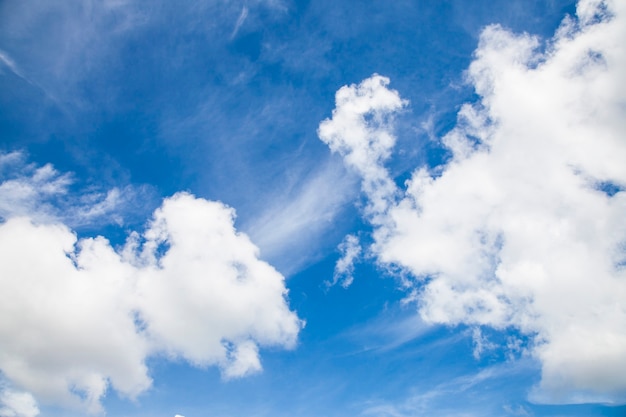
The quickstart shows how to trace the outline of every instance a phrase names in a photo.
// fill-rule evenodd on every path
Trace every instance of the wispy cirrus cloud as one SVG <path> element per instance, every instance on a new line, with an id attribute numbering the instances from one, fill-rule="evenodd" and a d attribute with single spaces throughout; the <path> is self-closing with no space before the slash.
<path id="1" fill-rule="evenodd" d="M 278 193 L 268 196 L 266 204 L 260 205 L 262 211 L 253 217 L 243 227 L 261 249 L 263 258 L 269 260 L 288 275 L 297 271 L 319 256 L 319 249 L 329 234 L 335 233 L 333 225 L 348 202 L 350 197 L 356 195 L 359 189 L 354 176 L 346 175 L 343 167 L 333 161 L 329 161 L 317 167 L 314 172 L 293 186 L 290 193 L 280 189 Z M 331 193 L 326 191 L 331 188 L 335 191 Z"/>
<path id="2" fill-rule="evenodd" d="M 106 190 L 90 187 L 77 190 L 73 189 L 77 182 L 75 177 L 70 173 L 60 173 L 50 163 L 42 166 L 27 162 L 27 157 L 23 152 L 15 151 L 8 153 L 0 153 L 0 220 L 21 216 L 27 216 L 38 222 L 62 222 L 73 227 L 82 227 L 97 224 L 124 224 L 127 216 L 134 217 L 140 212 L 146 211 L 146 205 L 154 198 L 149 187 L 136 186 L 116 187 Z"/>
<path id="3" fill-rule="evenodd" d="M 21 70 L 13 60 L 6 52 L 0 50 L 0 62 L 7 68 L 16 75 L 30 83 L 32 82 L 25 76 Z"/>
<path id="4" fill-rule="evenodd" d="M 233 29 L 233 31 L 230 36 L 231 40 L 235 38 L 238 34 L 239 30 L 244 23 L 248 15 L 249 11 L 248 7 L 244 5 L 238 18 Z"/>
<path id="5" fill-rule="evenodd" d="M 502 381 L 511 375 L 522 374 L 532 368 L 532 365 L 524 362 L 517 363 L 507 363 L 489 366 L 474 373 L 460 375 L 426 389 L 415 387 L 408 396 L 400 401 L 393 402 L 380 402 L 372 401 L 365 404 L 361 415 L 380 417 L 406 417 L 418 415 L 441 416 L 448 416 L 452 415 L 471 417 L 475 416 L 532 415 L 521 405 L 500 404 L 497 394 L 495 400 L 489 396 L 489 391 L 494 390 L 494 381 Z"/>
<path id="6" fill-rule="evenodd" d="M 402 102 L 397 92 L 389 90 L 378 75 L 338 91 L 334 116 L 320 124 L 320 137 L 363 177 L 363 190 L 371 202 L 366 214 L 375 227 L 372 251 L 383 265 L 398 265 L 416 278 L 412 296 L 418 303 L 421 316 L 432 323 L 486 325 L 499 329 L 514 326 L 535 339 L 530 353 L 542 363 L 542 379 L 530 396 L 534 401 L 551 403 L 626 402 L 626 337 L 624 333 L 626 293 L 624 259 L 626 192 L 626 148 L 622 139 L 626 133 L 624 106 L 626 99 L 626 55 L 621 41 L 626 35 L 626 10 L 623 2 L 583 0 L 577 6 L 577 18 L 567 17 L 543 53 L 539 51 L 540 40 L 527 34 L 517 35 L 495 24 L 484 29 L 467 76 L 481 100 L 461 107 L 456 127 L 441 139 L 451 156 L 446 164 L 436 168 L 418 167 L 402 191 L 392 182 L 383 164 L 393 145 L 391 125 L 380 125 L 376 97 L 389 97 L 387 112 L 398 112 Z M 344 129 L 347 119 L 353 128 Z"/>

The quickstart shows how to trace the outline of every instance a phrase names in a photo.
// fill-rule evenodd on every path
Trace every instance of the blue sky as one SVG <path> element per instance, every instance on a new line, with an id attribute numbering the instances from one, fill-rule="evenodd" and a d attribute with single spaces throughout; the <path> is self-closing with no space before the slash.
<path id="1" fill-rule="evenodd" d="M 5 1 L 0 4 L 0 417 L 69 416 L 343 416 L 401 417 L 434 416 L 623 416 L 626 412 L 626 160 L 625 5 L 617 0 L 332 2 L 279 0 L 177 2 L 126 0 Z"/>

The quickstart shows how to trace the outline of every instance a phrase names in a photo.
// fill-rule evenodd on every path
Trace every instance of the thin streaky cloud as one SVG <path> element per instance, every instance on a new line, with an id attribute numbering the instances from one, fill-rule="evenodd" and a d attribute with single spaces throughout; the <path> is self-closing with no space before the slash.
<path id="1" fill-rule="evenodd" d="M 17 76 L 32 85 L 40 88 L 38 85 L 28 78 L 12 58 L 4 51 L 0 50 L 0 60 L 4 65 L 8 69 Z"/>
<path id="2" fill-rule="evenodd" d="M 14 74 L 29 84 L 42 92 L 45 96 L 51 100 L 66 114 L 66 110 L 59 100 L 45 88 L 38 83 L 34 81 L 24 73 L 24 72 L 12 58 L 4 51 L 0 50 L 0 62 Z"/>
<path id="3" fill-rule="evenodd" d="M 235 26 L 232 33 L 231 34 L 230 39 L 233 40 L 237 35 L 240 29 L 244 23 L 248 15 L 249 11 L 249 9 L 244 5 L 242 8 L 241 12 L 235 24 Z"/>

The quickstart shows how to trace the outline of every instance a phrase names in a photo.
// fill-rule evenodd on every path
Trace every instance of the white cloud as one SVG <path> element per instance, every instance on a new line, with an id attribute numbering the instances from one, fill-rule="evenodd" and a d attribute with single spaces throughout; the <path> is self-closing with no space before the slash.
<path id="1" fill-rule="evenodd" d="M 555 403 L 626 402 L 626 250 L 626 223 L 623 216 L 626 211 L 626 80 L 626 54 L 622 39 L 626 39 L 625 2 L 580 1 L 577 20 L 567 17 L 544 53 L 538 52 L 539 40 L 529 35 L 516 35 L 496 25 L 485 28 L 467 76 L 481 98 L 480 103 L 463 105 L 455 128 L 441 140 L 452 153 L 452 159 L 436 173 L 424 168 L 416 169 L 400 201 L 384 199 L 367 184 L 374 171 L 377 178 L 388 178 L 380 157 L 369 158 L 371 168 L 359 168 L 364 180 L 364 191 L 380 211 L 372 249 L 382 263 L 399 265 L 417 277 L 415 292 L 423 319 L 434 323 L 484 325 L 502 329 L 510 325 L 535 338 L 530 353 L 542 363 L 542 379 L 531 396 L 534 401 Z M 320 126 L 320 136 L 333 150 L 342 149 L 348 166 L 366 166 L 352 152 L 388 156 L 389 142 L 338 130 L 332 142 Z M 353 116 L 342 116 L 351 121 L 361 113 L 358 96 L 340 93 L 345 98 L 338 107 L 350 110 L 349 100 L 355 101 Z M 352 133 L 369 129 L 368 121 L 353 122 Z"/>
<path id="2" fill-rule="evenodd" d="M 168 2 L 158 2 L 159 7 L 147 7 L 144 2 L 133 0 L 112 0 L 93 2 L 87 5 L 81 0 L 69 0 L 63 3 L 28 1 L 3 4 L 3 12 L 0 16 L 0 34 L 3 38 L 3 43 L 11 46 L 10 54 L 6 51 L 0 51 L 0 71 L 7 69 L 43 91 L 68 116 L 95 104 L 100 109 L 119 93 L 111 83 L 104 96 L 86 98 L 80 85 L 95 74 L 106 76 L 111 70 L 111 65 L 118 57 L 121 45 L 128 35 L 141 35 L 146 29 L 166 27 L 182 17 L 186 19 L 186 27 L 177 29 L 210 36 L 214 43 L 224 44 L 237 34 L 243 24 L 252 20 L 249 16 L 258 7 L 277 14 L 283 14 L 286 8 L 282 0 L 264 0 L 249 2 L 242 9 L 241 2 L 192 2 L 172 8 L 168 6 Z M 231 22 L 235 13 L 240 13 L 234 27 Z M 57 18 L 49 20 L 53 14 Z"/>
<path id="3" fill-rule="evenodd" d="M 387 352 L 398 348 L 410 342 L 423 337 L 433 330 L 433 326 L 425 322 L 406 305 L 401 305 L 397 306 L 390 306 L 380 313 L 380 315 L 364 323 L 360 323 L 342 334 L 342 337 L 347 339 L 353 344 L 359 346 L 360 352 L 368 351 Z M 464 335 L 453 335 L 445 340 L 439 340 L 438 343 L 448 344 L 465 337 Z M 420 346 L 420 348 L 429 349 L 428 344 Z"/>
<path id="4" fill-rule="evenodd" d="M 69 228 L 61 224 L 36 223 L 25 217 L 10 218 L 0 225 L 0 253 L 4 254 L 0 268 L 0 370 L 13 385 L 31 393 L 40 401 L 85 409 L 90 412 L 102 412 L 100 401 L 110 387 L 123 396 L 133 398 L 150 387 L 151 381 L 145 361 L 148 356 L 157 355 L 183 359 L 197 366 L 218 365 L 226 377 L 237 377 L 261 370 L 258 347 L 272 345 L 293 347 L 302 323 L 288 307 L 283 277 L 273 267 L 258 259 L 258 250 L 246 236 L 237 232 L 233 225 L 234 211 L 220 203 L 203 200 L 182 192 L 165 200 L 142 235 L 134 233 L 123 250 L 116 251 L 104 237 L 78 240 Z"/>
<path id="5" fill-rule="evenodd" d="M 339 162 L 332 161 L 323 164 L 310 175 L 294 184 L 289 184 L 287 193 L 283 188 L 269 196 L 264 204 L 265 208 L 248 223 L 241 226 L 261 249 L 263 259 L 267 259 L 282 272 L 287 275 L 297 271 L 317 256 L 315 248 L 320 246 L 319 242 L 329 235 L 338 215 L 352 197 L 358 195 L 358 187 L 354 178 L 346 174 L 345 169 Z M 326 192 L 331 186 L 335 192 Z"/>
<path id="6" fill-rule="evenodd" d="M 261 370 L 261 365 L 258 353 L 258 347 L 254 342 L 246 341 L 238 345 L 232 350 L 229 353 L 228 361 L 224 368 L 223 374 L 225 378 L 236 378 L 245 376 L 249 374 L 257 372 Z"/>
<path id="7" fill-rule="evenodd" d="M 0 153 L 0 220 L 21 216 L 27 216 L 37 221 L 46 223 L 55 222 L 62 222 L 73 227 L 77 227 L 92 224 L 113 223 L 124 224 L 124 214 L 139 211 L 150 200 L 148 188 L 127 186 L 123 188 L 113 188 L 107 191 L 92 189 L 78 193 L 70 191 L 75 182 L 73 177 L 70 173 L 61 174 L 50 164 L 40 166 L 26 162 L 26 156 L 21 152 L 16 152 Z"/>
<path id="8" fill-rule="evenodd" d="M 505 378 L 513 374 L 523 372 L 528 364 L 522 363 L 507 363 L 495 365 L 485 368 L 474 374 L 467 374 L 445 379 L 445 381 L 433 386 L 429 385 L 424 387 L 414 387 L 409 395 L 402 400 L 397 400 L 391 403 L 374 400 L 368 403 L 361 414 L 379 417 L 406 417 L 419 415 L 436 416 L 457 416 L 470 417 L 479 416 L 502 415 L 502 413 L 493 413 L 494 406 L 493 401 L 485 401 L 482 397 L 485 390 L 489 390 L 487 383 L 492 386 L 496 385 Z M 449 401 L 453 397 L 457 401 Z"/>
<path id="9" fill-rule="evenodd" d="M 242 354 L 250 356 L 250 339 L 265 345 L 276 345 L 294 346 L 301 323 L 294 314 L 290 312 L 284 298 L 286 294 L 283 277 L 270 265 L 258 259 L 258 249 L 247 236 L 236 232 L 233 226 L 234 211 L 220 203 L 198 199 L 186 194 L 178 194 L 166 200 L 156 213 L 150 228 L 144 235 L 146 239 L 142 250 L 134 260 L 146 262 L 147 266 L 141 269 L 138 281 L 141 317 L 147 322 L 147 330 L 157 344 L 168 351 L 200 365 L 224 363 L 228 367 L 228 353 L 242 348 Z M 157 260 L 161 244 L 169 245 L 167 252 Z M 224 340 L 233 345 L 233 350 L 224 345 Z M 237 353 L 233 358 L 240 359 Z"/>
<path id="10" fill-rule="evenodd" d="M 247 17 L 249 12 L 248 8 L 244 5 L 234 27 L 230 37 L 231 40 L 235 38 L 236 37 L 239 30 L 245 21 Z"/>
<path id="11" fill-rule="evenodd" d="M 0 392 L 0 417 L 36 417 L 40 412 L 36 402 L 32 395 L 29 393 L 16 391 L 9 389 L 2 389 Z"/>
<path id="12" fill-rule="evenodd" d="M 495 343 L 490 342 L 487 337 L 483 335 L 481 330 L 479 327 L 475 327 L 472 331 L 472 340 L 474 347 L 473 351 L 473 355 L 476 360 L 480 359 L 485 352 L 495 349 L 498 347 Z"/>
<path id="13" fill-rule="evenodd" d="M 0 68 L 3 66 L 7 68 L 16 75 L 21 78 L 32 84 L 32 82 L 25 76 L 21 70 L 10 56 L 4 51 L 0 50 L 0 61 L 3 65 Z"/>
<path id="14" fill-rule="evenodd" d="M 409 102 L 401 99 L 397 91 L 387 89 L 389 78 L 375 74 L 358 85 L 344 86 L 336 92 L 336 105 L 331 118 L 325 120 L 319 125 L 318 134 L 321 140 L 329 146 L 332 151 L 340 154 L 348 166 L 360 174 L 363 180 L 363 189 L 371 199 L 365 213 L 374 218 L 386 207 L 388 201 L 395 194 L 395 185 L 381 164 L 388 158 L 395 143 L 395 138 L 390 128 L 392 115 Z"/>
<path id="15" fill-rule="evenodd" d="M 347 235 L 339 246 L 338 248 L 341 252 L 342 256 L 336 263 L 332 282 L 327 282 L 330 287 L 340 282 L 342 287 L 347 288 L 352 284 L 353 280 L 354 264 L 358 259 L 361 254 L 361 248 L 358 237 L 354 235 Z"/>
<path id="16" fill-rule="evenodd" d="M 0 153 L 0 203 L 0 218 L 8 218 L 33 213 L 42 220 L 53 218 L 53 208 L 48 204 L 48 200 L 57 196 L 66 194 L 68 187 L 71 183 L 71 179 L 68 174 L 62 175 L 49 164 L 42 167 L 37 167 L 32 164 L 26 164 L 24 156 L 21 152 L 12 152 L 10 153 Z"/>
<path id="17" fill-rule="evenodd" d="M 507 415 L 518 416 L 531 416 L 534 415 L 521 405 L 519 405 L 516 407 L 509 405 L 504 405 L 503 408 Z"/>

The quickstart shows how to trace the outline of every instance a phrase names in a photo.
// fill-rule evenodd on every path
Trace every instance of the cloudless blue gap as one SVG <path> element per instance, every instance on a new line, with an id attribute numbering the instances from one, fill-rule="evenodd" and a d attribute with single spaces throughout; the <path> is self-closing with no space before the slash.
<path id="1" fill-rule="evenodd" d="M 580 417 L 589 416 L 618 417 L 626 416 L 626 406 L 609 406 L 594 404 L 568 405 L 543 405 L 533 404 L 530 408 L 536 415 L 541 416 L 582 416 Z"/>
<path id="2" fill-rule="evenodd" d="M 608 197 L 612 197 L 616 194 L 625 190 L 623 186 L 610 181 L 604 181 L 596 183 L 595 188 L 599 191 L 605 193 Z"/>

